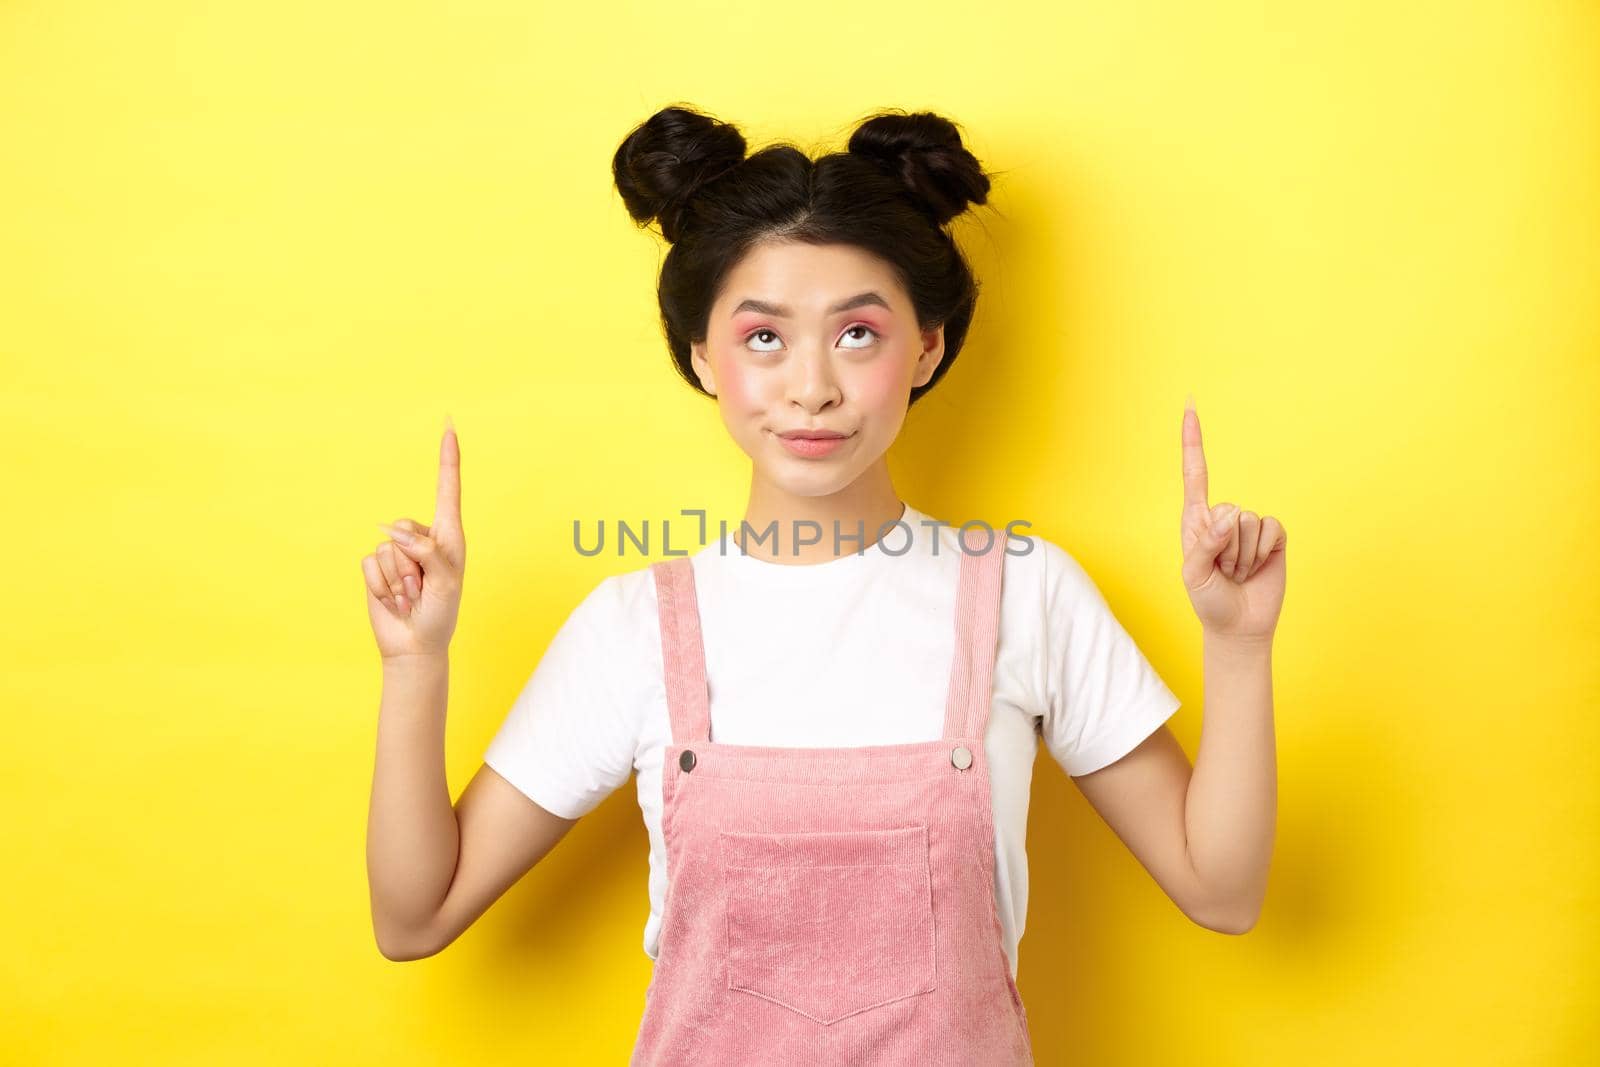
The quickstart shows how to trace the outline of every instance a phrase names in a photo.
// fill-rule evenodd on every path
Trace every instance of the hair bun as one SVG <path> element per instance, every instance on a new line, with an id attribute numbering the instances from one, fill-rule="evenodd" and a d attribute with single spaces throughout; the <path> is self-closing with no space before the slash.
<path id="1" fill-rule="evenodd" d="M 672 106 L 661 110 L 630 132 L 616 151 L 613 160 L 614 179 L 629 214 L 641 226 L 658 219 L 667 241 L 677 242 L 686 210 L 697 190 L 738 165 L 745 159 L 746 143 L 737 128 L 685 107 Z"/>
<path id="2" fill-rule="evenodd" d="M 884 111 L 865 120 L 852 134 L 847 148 L 851 153 L 873 159 L 900 178 L 914 199 L 940 226 L 964 211 L 970 203 L 984 203 L 991 185 L 977 158 L 964 147 L 957 126 L 949 120 L 932 112 L 901 113 Z"/>

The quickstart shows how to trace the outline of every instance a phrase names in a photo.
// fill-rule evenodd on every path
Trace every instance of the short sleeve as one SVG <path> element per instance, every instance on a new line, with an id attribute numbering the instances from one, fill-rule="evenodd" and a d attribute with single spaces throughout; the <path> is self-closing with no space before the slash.
<path id="1" fill-rule="evenodd" d="M 604 579 L 574 608 L 549 644 L 485 751 L 484 762 L 536 803 L 560 817 L 575 819 L 588 813 L 630 777 L 637 744 L 637 716 L 617 695 L 623 691 L 618 674 L 628 658 L 616 655 L 622 603 L 615 574 Z"/>
<path id="2" fill-rule="evenodd" d="M 1172 716 L 1181 703 L 1125 629 L 1087 572 L 1065 549 L 1041 538 L 1045 551 L 1045 707 L 1039 731 L 1044 744 L 1069 776 L 1081 776 L 1106 766 L 1128 753 Z"/>

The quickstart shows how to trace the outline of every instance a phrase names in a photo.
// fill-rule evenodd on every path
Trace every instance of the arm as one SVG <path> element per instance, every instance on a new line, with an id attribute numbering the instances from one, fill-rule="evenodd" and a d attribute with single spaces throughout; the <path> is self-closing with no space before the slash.
<path id="1" fill-rule="evenodd" d="M 1208 502 L 1208 477 L 1198 417 L 1191 404 L 1185 410 L 1181 433 L 1184 504 L 1180 522 L 1183 582 L 1203 629 L 1204 723 L 1195 767 L 1165 726 L 1117 762 L 1075 779 L 1080 789 L 1184 913 L 1208 929 L 1237 934 L 1252 928 L 1262 908 L 1275 832 L 1276 771 L 1271 669 L 1272 641 L 1285 593 L 1286 534 L 1277 518 Z"/>
<path id="2" fill-rule="evenodd" d="M 410 657 L 384 662 L 384 685 L 368 832 L 367 855 L 374 931 L 381 954 L 398 962 L 432 956 L 452 942 L 513 884 L 551 850 L 577 821 L 550 814 L 485 765 L 471 780 L 453 809 L 446 785 L 443 742 L 448 665 L 444 658 Z"/>
<path id="3" fill-rule="evenodd" d="M 449 944 L 561 838 L 575 821 L 552 815 L 493 772 L 479 772 L 452 808 L 445 771 L 444 742 L 449 668 L 448 651 L 458 612 L 464 573 L 465 547 L 460 508 L 460 449 L 453 426 L 448 424 L 440 449 L 435 523 L 431 528 L 405 518 L 386 526 L 391 538 L 362 560 L 369 617 L 382 658 L 382 688 L 366 847 L 373 929 L 380 952 L 390 960 L 410 960 L 433 954 Z"/>
<path id="4" fill-rule="evenodd" d="M 374 932 L 381 952 L 388 958 L 409 958 L 451 884 L 459 854 L 459 826 L 448 792 L 444 763 L 444 731 L 448 684 L 448 655 L 443 653 L 384 658 L 376 756 L 369 809 L 366 855 Z"/>
<path id="5" fill-rule="evenodd" d="M 1275 830 L 1276 769 L 1269 644 L 1237 643 L 1208 635 L 1204 639 L 1205 717 L 1195 766 L 1165 724 L 1130 753 L 1102 769 L 1074 778 L 1075 784 L 1175 904 L 1196 923 L 1218 932 L 1241 934 L 1252 928 L 1263 905 Z"/>

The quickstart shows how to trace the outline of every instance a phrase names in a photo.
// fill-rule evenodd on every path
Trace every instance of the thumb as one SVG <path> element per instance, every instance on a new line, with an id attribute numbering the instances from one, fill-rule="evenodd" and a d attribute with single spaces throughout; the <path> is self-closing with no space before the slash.
<path id="1" fill-rule="evenodd" d="M 1186 586 L 1192 589 L 1204 584 L 1214 571 L 1216 558 L 1220 554 L 1237 519 L 1239 507 L 1228 503 L 1211 516 L 1210 524 L 1196 539 L 1183 560 L 1182 575 Z"/>

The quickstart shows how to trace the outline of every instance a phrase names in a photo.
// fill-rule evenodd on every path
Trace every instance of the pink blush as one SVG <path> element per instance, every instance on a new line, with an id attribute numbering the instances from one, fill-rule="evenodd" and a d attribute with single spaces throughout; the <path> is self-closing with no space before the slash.
<path id="1" fill-rule="evenodd" d="M 745 337 L 759 329 L 770 329 L 777 332 L 768 322 L 753 315 L 748 314 L 735 318 L 732 322 L 732 330 L 735 344 L 741 343 Z"/>
<path id="2" fill-rule="evenodd" d="M 752 387 L 746 370 L 736 358 L 720 360 L 716 370 L 717 390 L 723 400 L 739 408 L 745 407 L 749 401 Z"/>
<path id="3" fill-rule="evenodd" d="M 905 369 L 897 360 L 881 359 L 868 362 L 860 367 L 856 379 L 859 398 L 864 407 L 874 407 L 891 401 L 904 402 L 903 384 Z"/>

